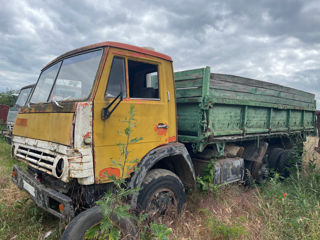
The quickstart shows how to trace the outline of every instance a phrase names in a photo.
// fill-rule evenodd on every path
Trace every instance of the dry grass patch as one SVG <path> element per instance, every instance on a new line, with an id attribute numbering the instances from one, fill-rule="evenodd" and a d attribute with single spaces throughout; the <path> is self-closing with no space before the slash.
<path id="1" fill-rule="evenodd" d="M 320 164 L 320 154 L 313 149 L 318 145 L 319 138 L 317 137 L 308 137 L 306 142 L 304 144 L 303 162 L 304 164 L 308 164 L 310 161 L 314 161 L 315 163 Z"/>
<path id="2" fill-rule="evenodd" d="M 166 225 L 173 229 L 172 239 L 190 239 L 194 240 L 207 239 L 261 239 L 262 220 L 259 216 L 257 207 L 256 190 L 255 188 L 247 188 L 243 186 L 234 184 L 221 187 L 216 195 L 207 193 L 195 192 L 189 196 L 186 206 L 186 210 L 182 213 L 179 219 L 166 219 Z"/>

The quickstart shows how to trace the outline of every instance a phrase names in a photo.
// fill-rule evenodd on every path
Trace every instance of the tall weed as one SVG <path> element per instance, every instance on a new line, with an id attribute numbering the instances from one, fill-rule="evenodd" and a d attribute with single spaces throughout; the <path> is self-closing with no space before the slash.
<path id="1" fill-rule="evenodd" d="M 320 171 L 311 160 L 308 167 L 302 170 L 297 165 L 295 174 L 291 174 L 291 176 L 281 182 L 279 175 L 276 173 L 269 183 L 262 187 L 258 192 L 258 201 L 261 215 L 262 215 L 266 224 L 265 229 L 267 239 L 319 239 L 320 233 L 320 217 Z"/>

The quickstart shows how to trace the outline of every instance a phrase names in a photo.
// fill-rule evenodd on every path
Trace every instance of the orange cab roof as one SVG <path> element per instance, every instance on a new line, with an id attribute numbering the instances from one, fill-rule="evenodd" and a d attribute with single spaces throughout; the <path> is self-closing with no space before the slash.
<path id="1" fill-rule="evenodd" d="M 170 56 L 154 51 L 144 48 L 122 43 L 109 41 L 105 41 L 107 42 L 103 42 L 90 45 L 75 49 L 71 51 L 65 53 L 56 58 L 45 66 L 43 69 L 44 69 L 53 63 L 67 56 L 75 54 L 84 51 L 97 48 L 104 47 L 113 47 L 122 49 L 129 50 L 137 52 L 156 57 L 170 61 L 172 61 L 172 59 Z"/>

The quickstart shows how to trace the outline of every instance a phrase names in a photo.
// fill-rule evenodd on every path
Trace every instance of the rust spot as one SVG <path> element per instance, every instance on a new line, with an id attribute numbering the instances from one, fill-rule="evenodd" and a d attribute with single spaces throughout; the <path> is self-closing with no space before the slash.
<path id="1" fill-rule="evenodd" d="M 75 112 L 77 108 L 77 104 L 79 103 L 76 102 L 73 104 L 72 111 Z"/>
<path id="2" fill-rule="evenodd" d="M 102 169 L 99 173 L 100 178 L 106 178 L 107 176 L 111 176 L 120 177 L 120 170 L 117 168 L 109 167 L 111 168 L 106 168 Z"/>
<path id="3" fill-rule="evenodd" d="M 142 100 L 138 100 L 127 98 L 122 100 L 124 101 L 122 102 L 133 102 L 135 104 L 146 104 L 146 102 Z"/>
<path id="4" fill-rule="evenodd" d="M 86 138 L 90 136 L 90 132 L 88 132 L 82 137 L 85 138 Z"/>
<path id="5" fill-rule="evenodd" d="M 152 60 L 152 58 L 144 54 L 133 52 L 127 52 L 127 53 L 120 51 L 113 50 L 112 52 L 116 54 L 122 55 L 126 54 L 127 56 L 134 57 L 143 58 Z"/>
<path id="6" fill-rule="evenodd" d="M 80 102 L 80 104 L 79 102 L 80 106 L 84 107 L 89 106 L 89 103 L 87 102 Z"/>
<path id="7" fill-rule="evenodd" d="M 15 124 L 16 125 L 23 126 L 27 126 L 27 121 L 29 120 L 22 118 L 17 118 Z"/>
<path id="8" fill-rule="evenodd" d="M 171 136 L 173 137 L 169 137 L 168 141 L 171 142 L 176 142 L 177 141 L 176 136 Z"/>
<path id="9" fill-rule="evenodd" d="M 167 128 L 158 128 L 158 124 L 154 126 L 154 131 L 156 131 L 159 136 L 164 135 L 162 136 L 166 136 L 167 132 Z"/>
<path id="10" fill-rule="evenodd" d="M 133 172 L 134 168 L 133 168 L 129 169 L 129 170 L 127 174 L 128 175 L 129 175 Z"/>

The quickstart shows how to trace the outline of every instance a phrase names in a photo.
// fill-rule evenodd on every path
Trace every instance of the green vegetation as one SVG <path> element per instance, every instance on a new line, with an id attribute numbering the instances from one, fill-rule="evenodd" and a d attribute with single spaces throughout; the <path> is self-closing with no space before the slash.
<path id="1" fill-rule="evenodd" d="M 265 224 L 266 239 L 272 239 L 276 238 L 283 239 L 319 239 L 320 233 L 320 171 L 313 160 L 310 160 L 309 164 L 301 171 L 297 168 L 296 173 L 284 180 L 280 179 L 277 173 L 261 190 L 257 191 L 258 201 L 261 215 L 266 225 Z"/>
<path id="2" fill-rule="evenodd" d="M 217 219 L 209 210 L 205 209 L 200 211 L 206 214 L 205 215 L 205 225 L 209 232 L 211 238 L 214 239 L 238 239 L 243 236 L 247 236 L 248 235 L 245 229 L 241 224 L 241 220 L 240 222 L 238 218 L 239 223 L 231 223 L 227 224 Z"/>
<path id="3" fill-rule="evenodd" d="M 215 160 L 211 160 L 207 166 L 204 173 L 204 176 L 200 177 L 199 175 L 197 178 L 197 186 L 201 191 L 205 192 L 209 192 L 214 194 L 218 192 L 219 186 L 219 185 L 214 184 L 215 170 Z"/>
<path id="4" fill-rule="evenodd" d="M 15 104 L 16 98 L 15 94 L 14 96 L 13 94 L 17 91 L 12 90 L 8 90 L 5 92 L 0 92 L 0 104 L 10 105 L 8 106 L 12 107 Z"/>

